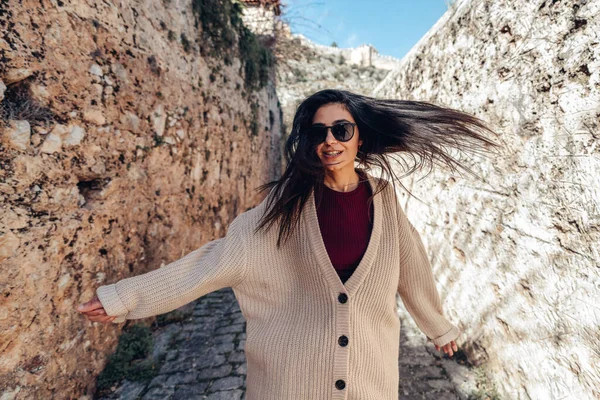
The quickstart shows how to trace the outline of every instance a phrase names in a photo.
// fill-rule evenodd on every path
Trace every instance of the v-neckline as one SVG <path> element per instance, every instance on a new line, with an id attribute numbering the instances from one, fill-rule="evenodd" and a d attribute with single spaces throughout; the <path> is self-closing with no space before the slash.
<path id="1" fill-rule="evenodd" d="M 382 202 L 380 193 L 376 194 L 373 199 L 373 211 L 374 217 L 372 229 L 368 244 L 363 257 L 354 271 L 347 280 L 343 283 L 332 263 L 327 252 L 319 225 L 316 207 L 315 196 L 314 190 L 312 190 L 308 200 L 305 218 L 309 239 L 313 252 L 321 270 L 330 286 L 334 290 L 336 295 L 342 292 L 351 295 L 355 293 L 371 268 L 379 247 L 382 228 Z M 366 176 L 371 189 L 371 193 L 375 193 L 375 184 L 373 178 L 369 173 L 365 171 Z"/>

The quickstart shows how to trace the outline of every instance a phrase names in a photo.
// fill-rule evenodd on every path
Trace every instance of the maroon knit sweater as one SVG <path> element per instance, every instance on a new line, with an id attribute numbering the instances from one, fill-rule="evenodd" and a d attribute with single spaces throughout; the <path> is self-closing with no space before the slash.
<path id="1" fill-rule="evenodd" d="M 359 183 L 357 188 L 349 192 L 338 192 L 324 185 L 322 199 L 317 208 L 318 220 L 324 243 L 331 262 L 343 283 L 350 277 L 360 262 L 367 247 L 372 229 L 373 205 L 367 207 L 367 201 L 371 194 L 371 189 L 369 183 L 365 181 Z"/>

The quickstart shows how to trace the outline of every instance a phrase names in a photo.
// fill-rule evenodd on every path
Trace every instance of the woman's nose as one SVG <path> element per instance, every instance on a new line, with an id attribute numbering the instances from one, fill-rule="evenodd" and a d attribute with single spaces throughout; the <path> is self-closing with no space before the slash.
<path id="1" fill-rule="evenodd" d="M 326 143 L 335 142 L 336 140 L 332 132 L 331 127 L 328 127 L 327 130 L 327 135 L 325 141 Z"/>

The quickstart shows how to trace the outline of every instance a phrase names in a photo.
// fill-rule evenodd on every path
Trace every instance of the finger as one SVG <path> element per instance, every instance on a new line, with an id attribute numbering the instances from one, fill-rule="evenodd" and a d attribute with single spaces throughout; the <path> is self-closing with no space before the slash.
<path id="1" fill-rule="evenodd" d="M 103 323 L 109 323 L 113 321 L 115 317 L 113 316 L 106 316 L 101 318 L 104 318 L 100 321 Z"/>
<path id="2" fill-rule="evenodd" d="M 458 347 L 456 343 L 454 341 L 452 342 L 454 351 L 456 352 L 458 351 Z"/>
<path id="3" fill-rule="evenodd" d="M 88 319 L 93 322 L 101 322 L 103 323 L 111 320 L 112 317 L 108 316 L 88 316 Z"/>
<path id="4" fill-rule="evenodd" d="M 451 357 L 453 354 L 453 352 L 450 344 L 447 344 L 446 346 L 448 355 Z"/>
<path id="5" fill-rule="evenodd" d="M 77 308 L 77 311 L 81 312 L 85 312 L 92 311 L 99 308 L 103 308 L 102 304 L 101 303 L 96 296 L 89 301 L 85 303 L 80 304 Z"/>
<path id="6" fill-rule="evenodd" d="M 101 316 L 101 315 L 105 316 L 107 315 L 105 310 L 102 307 L 101 309 L 97 309 L 92 311 L 86 312 L 83 314 L 90 316 Z"/>

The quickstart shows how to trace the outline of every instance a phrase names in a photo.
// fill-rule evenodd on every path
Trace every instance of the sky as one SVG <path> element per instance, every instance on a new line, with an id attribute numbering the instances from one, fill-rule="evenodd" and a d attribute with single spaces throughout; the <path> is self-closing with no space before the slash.
<path id="1" fill-rule="evenodd" d="M 283 19 L 289 23 L 292 33 L 301 33 L 315 43 L 329 46 L 335 41 L 339 47 L 345 48 L 369 44 L 374 46 L 380 54 L 392 56 L 401 59 L 439 19 L 448 10 L 448 0 L 292 0 L 282 0 Z"/>

